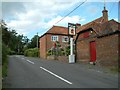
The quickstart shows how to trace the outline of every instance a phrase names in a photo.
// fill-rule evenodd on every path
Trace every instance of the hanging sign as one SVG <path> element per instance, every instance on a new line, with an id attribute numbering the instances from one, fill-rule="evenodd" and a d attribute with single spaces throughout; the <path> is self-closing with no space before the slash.
<path id="1" fill-rule="evenodd" d="M 68 23 L 68 31 L 69 35 L 73 35 L 71 36 L 76 35 L 76 25 L 71 23 Z"/>

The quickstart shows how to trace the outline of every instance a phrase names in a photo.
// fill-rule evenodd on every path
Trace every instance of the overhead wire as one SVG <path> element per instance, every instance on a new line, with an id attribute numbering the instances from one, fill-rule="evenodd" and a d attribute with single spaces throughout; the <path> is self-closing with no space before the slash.
<path id="1" fill-rule="evenodd" d="M 71 11 L 61 19 L 54 24 L 56 24 L 63 20 L 64 19 L 69 15 L 72 13 L 82 5 L 88 0 L 85 0 L 85 1 L 81 3 Z"/>
<path id="2" fill-rule="evenodd" d="M 88 0 L 86 0 L 81 3 L 71 11 L 62 18 L 55 23 L 56 24 L 63 20 L 64 19 L 69 15 L 72 13 L 82 5 Z M 49 29 L 52 28 L 51 26 Z"/>

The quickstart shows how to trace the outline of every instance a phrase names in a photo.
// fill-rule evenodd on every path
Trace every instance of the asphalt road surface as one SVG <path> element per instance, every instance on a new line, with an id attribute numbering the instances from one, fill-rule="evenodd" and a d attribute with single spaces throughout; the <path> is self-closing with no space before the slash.
<path id="1" fill-rule="evenodd" d="M 50 60 L 43 60 L 39 58 L 36 58 L 26 57 L 18 55 L 14 55 L 9 57 L 8 77 L 5 78 L 3 84 L 3 88 L 118 88 L 118 76 L 109 75 L 107 74 L 84 68 L 79 64 L 71 64 L 58 61 Z"/>

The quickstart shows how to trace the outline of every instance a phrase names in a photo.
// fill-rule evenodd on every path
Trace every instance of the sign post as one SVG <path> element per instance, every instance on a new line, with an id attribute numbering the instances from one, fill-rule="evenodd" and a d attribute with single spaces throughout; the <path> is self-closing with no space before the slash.
<path id="1" fill-rule="evenodd" d="M 70 52 L 69 59 L 69 63 L 75 63 L 75 56 L 73 52 L 74 51 L 73 48 L 73 43 L 74 45 L 73 40 L 73 36 L 76 35 L 76 25 L 71 23 L 68 23 L 68 30 L 70 38 Z"/>

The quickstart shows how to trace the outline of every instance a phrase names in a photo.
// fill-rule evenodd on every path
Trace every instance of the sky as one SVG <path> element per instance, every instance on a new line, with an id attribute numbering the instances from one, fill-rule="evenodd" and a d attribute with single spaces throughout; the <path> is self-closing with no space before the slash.
<path id="1" fill-rule="evenodd" d="M 19 0 L 19 3 L 18 0 L 2 0 L 2 1 L 0 4 L 1 9 L 0 10 L 2 14 L 0 14 L 0 15 L 10 29 L 10 30 L 15 29 L 18 34 L 22 34 L 30 39 L 39 32 L 38 33 L 39 36 L 43 35 L 46 32 L 54 25 L 57 26 L 62 26 L 66 27 L 68 26 L 68 22 L 73 23 L 79 23 L 82 25 L 83 25 L 102 16 L 102 12 L 104 5 L 104 0 L 25 0 L 27 1 Z M 118 21 L 118 4 L 119 0 L 105 0 L 105 4 L 106 8 L 108 11 L 109 20 L 112 19 L 116 19 L 114 20 Z M 66 15 L 83 2 L 85 1 L 85 3 L 83 4 L 73 12 L 67 16 Z M 60 19 L 64 18 L 63 20 Z M 60 22 L 57 21 L 61 20 Z"/>

